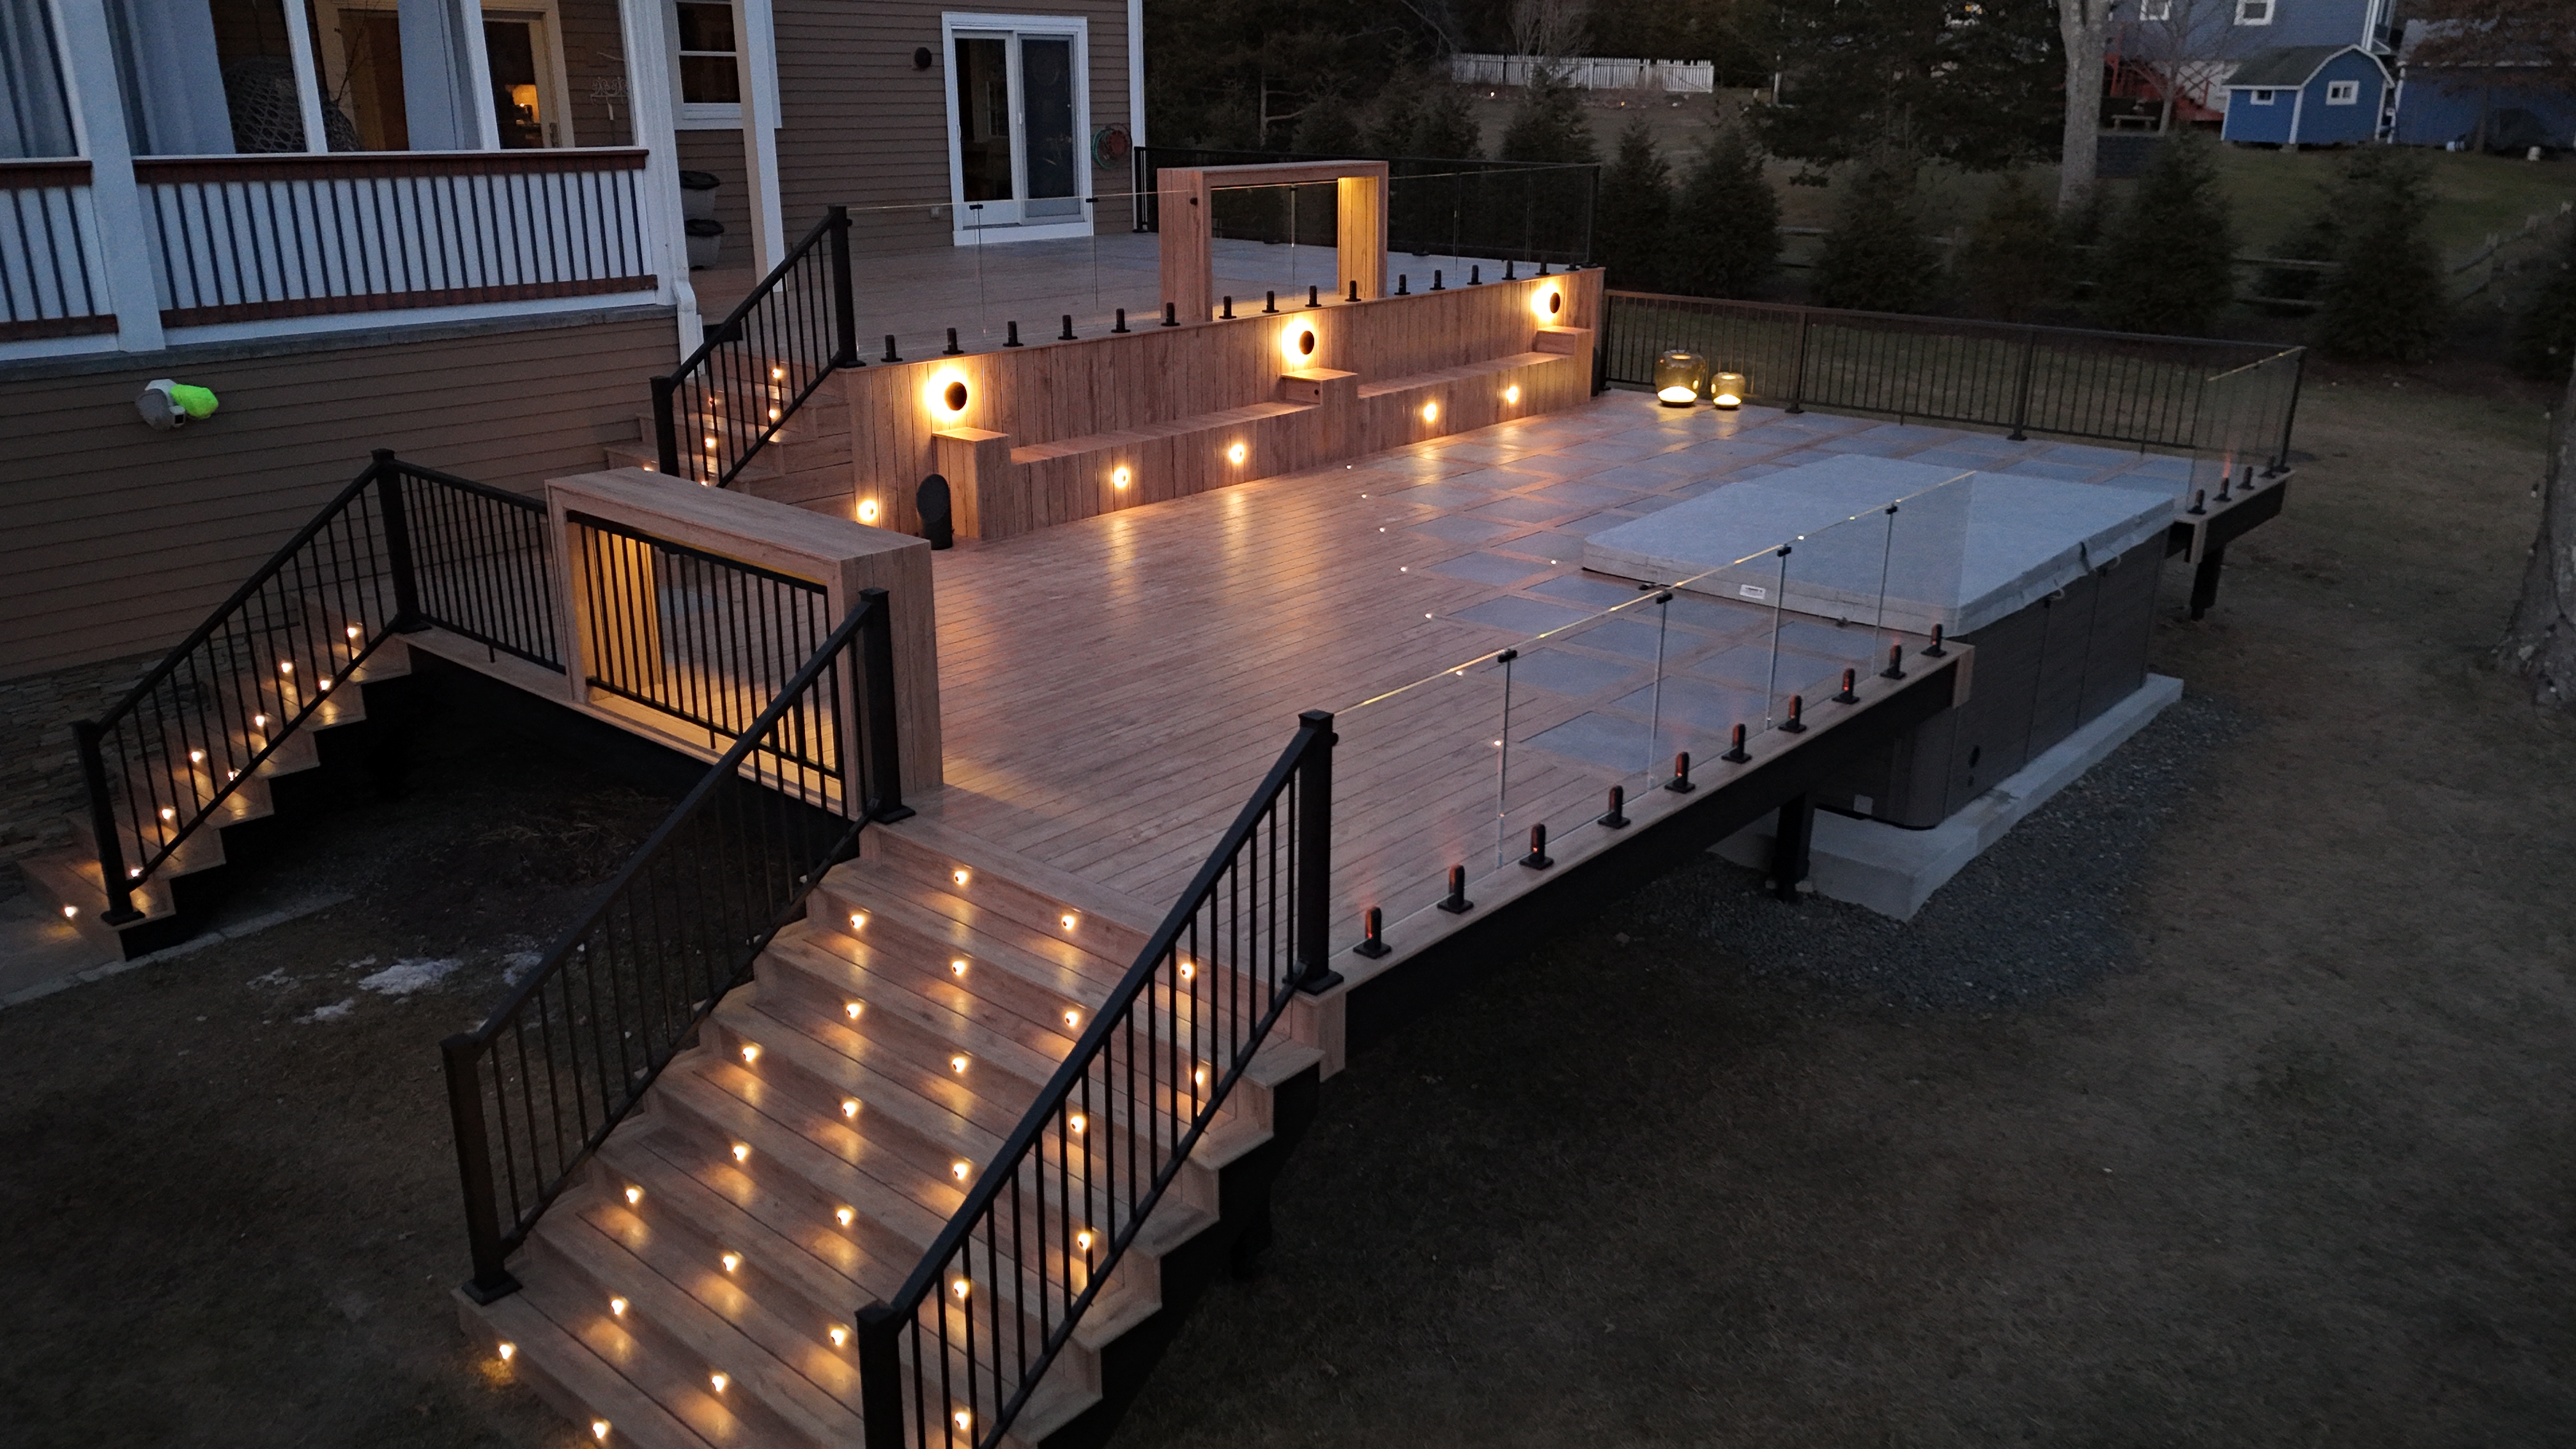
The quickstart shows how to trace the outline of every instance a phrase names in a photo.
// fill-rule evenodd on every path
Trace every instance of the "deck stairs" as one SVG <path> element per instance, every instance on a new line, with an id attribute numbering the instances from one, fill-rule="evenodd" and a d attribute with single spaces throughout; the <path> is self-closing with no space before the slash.
<path id="1" fill-rule="evenodd" d="M 466 1331 L 599 1442 L 665 1449 L 855 1446 L 862 1441 L 854 1310 L 898 1291 L 1145 942 L 1146 932 L 1100 911 L 1076 883 L 922 819 L 868 830 L 863 858 L 837 866 L 757 962 L 753 983 L 730 994 L 510 1260 L 523 1289 L 484 1306 L 457 1295 Z M 1265 1047 L 1002 1443 L 1025 1446 L 1098 1442 L 1158 1351 L 1160 1336 L 1137 1331 L 1163 1313 L 1173 1255 L 1200 1263 L 1246 1225 L 1224 1223 L 1225 1174 L 1272 1139 L 1276 1090 L 1320 1066 L 1319 1052 L 1281 1035 Z"/>
<path id="2" fill-rule="evenodd" d="M 730 407 L 736 416 L 757 417 L 774 407 L 784 414 L 779 433 L 755 451 L 729 486 L 732 490 L 799 507 L 845 516 L 855 492 L 848 406 L 837 383 L 827 381 L 801 405 L 792 405 L 792 393 L 763 384 L 735 385 L 710 393 L 710 406 L 677 420 L 682 449 L 702 443 Z M 605 445 L 606 466 L 659 470 L 654 418 L 648 413 L 638 416 L 636 440 Z"/>
<path id="3" fill-rule="evenodd" d="M 86 808 L 65 815 L 72 839 L 66 847 L 23 859 L 19 866 L 37 893 L 89 942 L 128 960 L 174 943 L 200 930 L 202 918 L 234 883 L 234 869 L 259 850 L 282 820 L 317 808 L 347 777 L 362 772 L 371 743 L 369 696 L 412 673 L 408 651 L 398 637 L 384 640 L 349 677 L 334 684 L 327 696 L 177 849 L 166 863 L 138 881 L 132 900 L 141 918 L 116 925 L 102 919 L 106 904 L 93 819 Z M 211 796 L 219 787 L 206 760 L 180 762 L 176 749 L 162 799 L 181 801 Z M 246 758 L 267 742 L 264 733 L 245 721 L 231 740 L 230 758 Z M 132 829 L 120 826 L 122 857 L 132 865 L 148 859 L 151 849 Z M 219 760 L 227 755 L 200 742 L 200 753 Z"/>

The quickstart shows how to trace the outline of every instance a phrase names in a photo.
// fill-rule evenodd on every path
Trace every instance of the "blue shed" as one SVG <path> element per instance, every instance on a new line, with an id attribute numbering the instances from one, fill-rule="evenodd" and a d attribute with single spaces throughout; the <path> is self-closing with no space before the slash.
<path id="1" fill-rule="evenodd" d="M 2364 144 L 2375 137 L 2389 83 L 2381 62 L 2360 45 L 2285 46 L 2251 53 L 2227 81 L 2228 102 L 2222 134 L 2227 141 L 2287 145 Z"/>

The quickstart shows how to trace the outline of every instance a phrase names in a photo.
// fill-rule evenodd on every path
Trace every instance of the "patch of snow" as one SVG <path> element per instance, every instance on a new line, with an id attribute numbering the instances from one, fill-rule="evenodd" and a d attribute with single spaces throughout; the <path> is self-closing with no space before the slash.
<path id="1" fill-rule="evenodd" d="M 505 984 L 515 984 L 528 972 L 542 963 L 544 953 L 534 950 L 516 950 L 504 954 L 500 959 Z"/>
<path id="2" fill-rule="evenodd" d="M 282 988 L 293 983 L 297 979 L 289 975 L 281 967 L 246 982 L 246 986 L 255 987 Z"/>
<path id="3" fill-rule="evenodd" d="M 346 963 L 340 968 L 347 971 L 356 971 L 377 965 L 378 958 L 372 954 L 352 962 Z"/>
<path id="4" fill-rule="evenodd" d="M 405 996 L 434 986 L 462 967 L 463 961 L 453 958 L 399 958 L 390 966 L 360 980 L 357 985 L 362 989 L 390 996 Z"/>
<path id="5" fill-rule="evenodd" d="M 298 1018 L 299 1022 L 312 1023 L 338 1020 L 349 1015 L 356 1004 L 356 998 L 352 997 L 338 1002 L 318 1007 L 303 1017 Z"/>

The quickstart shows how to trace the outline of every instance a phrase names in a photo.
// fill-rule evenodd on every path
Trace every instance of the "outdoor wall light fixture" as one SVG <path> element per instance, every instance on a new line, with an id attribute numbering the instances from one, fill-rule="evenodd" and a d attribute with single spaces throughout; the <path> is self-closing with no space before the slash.
<path id="1" fill-rule="evenodd" d="M 1659 403 L 1671 407 L 1688 407 L 1697 401 L 1708 375 L 1708 363 L 1702 356 L 1683 350 L 1672 350 L 1661 353 L 1656 360 L 1653 371 L 1653 381 Z"/>
<path id="2" fill-rule="evenodd" d="M 1552 285 L 1540 287 L 1532 293 L 1531 306 L 1534 314 L 1542 323 L 1552 323 L 1557 320 L 1563 311 L 1564 301 L 1561 289 Z"/>
<path id="3" fill-rule="evenodd" d="M 1436 423 L 1440 410 L 1437 402 L 1426 402 L 1421 411 L 1421 416 L 1426 423 Z"/>
<path id="4" fill-rule="evenodd" d="M 1125 466 L 1120 466 L 1113 469 L 1111 476 L 1112 485 L 1116 489 L 1123 490 L 1127 488 L 1134 479 L 1131 470 Z"/>
<path id="5" fill-rule="evenodd" d="M 952 366 L 940 368 L 930 379 L 922 396 L 925 407 L 936 415 L 942 424 L 952 424 L 958 421 L 972 400 L 972 391 L 964 374 Z"/>
<path id="6" fill-rule="evenodd" d="M 878 502 L 873 499 L 862 499 L 856 507 L 856 520 L 866 525 L 874 525 L 878 521 L 881 512 Z"/>
<path id="7" fill-rule="evenodd" d="M 1303 367 L 1310 361 L 1319 344 L 1319 337 L 1315 328 L 1309 324 L 1295 323 L 1282 330 L 1280 343 L 1282 354 L 1292 367 Z"/>
<path id="8" fill-rule="evenodd" d="M 1248 455 L 1248 450 L 1245 444 L 1238 442 L 1230 446 L 1226 453 L 1227 460 L 1232 464 L 1239 466 L 1246 462 Z"/>
<path id="9" fill-rule="evenodd" d="M 1720 410 L 1736 410 L 1741 404 L 1746 384 L 1744 375 L 1728 372 L 1722 372 L 1715 375 L 1710 381 L 1710 391 L 1713 405 Z"/>
<path id="10" fill-rule="evenodd" d="M 1521 399 L 1521 390 L 1517 383 L 1506 387 L 1503 394 L 1504 401 L 1508 404 L 1517 405 Z"/>

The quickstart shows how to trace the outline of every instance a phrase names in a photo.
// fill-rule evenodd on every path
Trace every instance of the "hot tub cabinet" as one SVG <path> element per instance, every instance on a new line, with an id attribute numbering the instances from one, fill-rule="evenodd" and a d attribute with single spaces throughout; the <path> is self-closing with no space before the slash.
<path id="1" fill-rule="evenodd" d="M 1934 827 L 2145 684 L 2154 604 L 2177 500 L 2162 488 L 2075 483 L 1853 456 L 1792 469 L 1729 487 L 1589 538 L 1584 561 L 1589 570 L 1731 598 L 1756 598 L 1775 579 L 1782 609 L 1843 624 L 1925 636 L 1934 628 L 1976 649 L 1970 694 L 1855 766 L 1812 797 L 1821 808 L 1917 830 Z M 1783 537 L 1796 540 L 1785 558 L 1766 551 Z"/>

